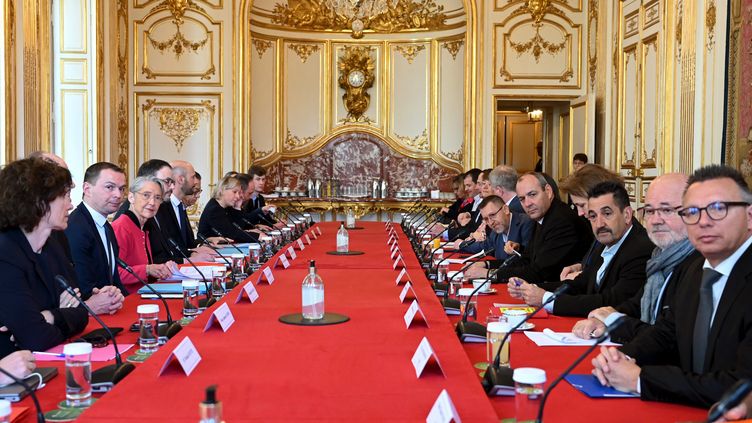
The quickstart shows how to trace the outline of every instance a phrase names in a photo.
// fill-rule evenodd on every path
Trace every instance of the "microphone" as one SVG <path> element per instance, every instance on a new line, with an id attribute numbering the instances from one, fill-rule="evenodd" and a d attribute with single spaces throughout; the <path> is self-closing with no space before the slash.
<path id="1" fill-rule="evenodd" d="M 602 335 L 598 338 L 597 338 L 595 343 L 587 348 L 585 352 L 580 356 L 568 367 L 551 383 L 542 396 L 536 421 L 538 423 L 542 422 L 545 404 L 550 393 L 557 384 L 562 380 L 583 360 L 600 344 L 608 338 L 611 332 L 623 323 L 626 319 L 622 316 L 608 326 Z"/>
<path id="2" fill-rule="evenodd" d="M 475 243 L 476 241 L 475 237 L 470 239 L 466 240 L 461 243 L 460 244 L 458 250 L 464 249 L 465 248 Z"/>
<path id="3" fill-rule="evenodd" d="M 452 277 L 447 280 L 446 288 L 444 292 L 444 295 L 441 301 L 442 305 L 446 311 L 451 310 L 455 310 L 459 311 L 460 307 L 460 303 L 459 300 L 453 299 L 448 298 L 449 293 L 449 289 L 451 285 L 451 281 L 461 274 L 475 262 L 482 261 L 485 256 L 470 260 L 466 265 L 465 265 L 456 273 Z M 491 248 L 486 254 L 492 254 L 495 250 L 495 248 Z M 467 316 L 464 316 L 465 321 Z"/>
<path id="4" fill-rule="evenodd" d="M 726 391 L 719 402 L 711 408 L 708 415 L 707 422 L 713 422 L 722 417 L 724 413 L 737 406 L 752 390 L 752 380 L 748 379 L 741 379 L 734 384 L 730 389 Z"/>
<path id="5" fill-rule="evenodd" d="M 232 225 L 237 229 L 244 232 L 249 234 L 250 236 L 254 236 L 252 235 L 251 235 L 237 223 L 235 222 L 231 222 Z"/>
<path id="6" fill-rule="evenodd" d="M 223 235 L 220 231 L 213 227 L 210 227 L 210 230 L 216 235 L 224 240 L 227 244 L 232 246 L 234 248 L 241 254 L 245 255 L 242 250 L 241 250 L 229 239 Z"/>
<path id="7" fill-rule="evenodd" d="M 500 368 L 500 353 L 502 348 L 500 348 L 495 357 L 493 365 L 489 366 L 487 369 L 482 382 L 482 385 L 486 393 L 490 395 L 495 395 L 497 391 L 505 389 L 513 385 L 512 376 L 513 370 L 510 368 Z M 556 299 L 560 295 L 570 289 L 570 284 L 564 284 L 554 291 L 552 295 L 531 313 L 506 333 L 500 344 L 503 346 L 510 336 L 513 333 L 548 304 Z"/>
<path id="8" fill-rule="evenodd" d="M 196 270 L 201 277 L 206 289 L 206 298 L 203 302 L 203 307 L 207 308 L 214 304 L 216 301 L 212 296 L 210 287 L 205 276 L 200 270 L 193 262 L 182 250 L 172 238 L 167 238 L 168 242 L 173 249 L 181 254 L 186 261 Z M 199 301 L 199 306 L 202 307 L 201 300 Z"/>
<path id="9" fill-rule="evenodd" d="M 197 235 L 203 244 L 206 245 L 221 257 L 229 268 L 231 273 L 232 287 L 236 286 L 235 285 L 235 271 L 234 267 L 228 258 L 222 254 L 217 247 L 213 246 L 203 234 L 199 233 Z M 225 289 L 231 289 L 227 285 Z"/>
<path id="10" fill-rule="evenodd" d="M 163 330 L 161 336 L 166 336 L 168 339 L 171 338 L 181 330 L 182 330 L 182 326 L 178 323 L 173 321 L 168 304 L 162 295 L 158 291 L 136 274 L 132 268 L 119 257 L 115 257 L 117 265 L 119 266 L 133 276 L 159 298 L 163 304 L 166 312 L 167 320 L 167 324 L 166 329 Z"/>
<path id="11" fill-rule="evenodd" d="M 255 226 L 251 221 L 244 217 L 240 217 L 241 221 L 245 224 L 264 233 L 264 234 L 268 234 L 269 231 L 264 230 L 260 228 L 255 228 Z"/>
<path id="12" fill-rule="evenodd" d="M 64 277 L 57 274 L 54 278 L 59 285 L 70 295 L 78 300 L 79 302 L 107 333 L 112 341 L 115 353 L 116 364 L 107 366 L 92 372 L 92 387 L 96 387 L 105 391 L 108 391 L 116 384 L 136 368 L 132 363 L 123 363 L 115 338 L 110 329 L 101 319 L 72 288 Z"/>
<path id="13" fill-rule="evenodd" d="M 267 224 L 268 222 L 268 226 L 273 227 L 275 223 L 268 219 L 263 211 L 263 209 L 259 214 L 259 218 L 264 220 Z"/>
<path id="14" fill-rule="evenodd" d="M 37 423 L 45 423 L 45 418 L 37 397 L 36 394 L 36 388 L 33 388 L 22 379 L 15 376 L 1 367 L 0 368 L 0 373 L 2 373 L 12 380 L 16 383 L 22 386 L 25 390 L 29 392 L 37 412 Z M 40 375 L 40 385 L 43 383 Z"/>

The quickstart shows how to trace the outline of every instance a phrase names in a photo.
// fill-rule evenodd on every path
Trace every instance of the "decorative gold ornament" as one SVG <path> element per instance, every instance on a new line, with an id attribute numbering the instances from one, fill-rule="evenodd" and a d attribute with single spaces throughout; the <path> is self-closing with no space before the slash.
<path id="1" fill-rule="evenodd" d="M 183 23 L 183 17 L 187 10 L 192 10 L 205 13 L 207 12 L 192 0 L 164 0 L 150 11 L 150 14 L 165 9 L 169 10 L 173 18 L 173 20 L 181 24 Z"/>
<path id="2" fill-rule="evenodd" d="M 375 79 L 375 63 L 374 59 L 371 55 L 372 47 L 364 46 L 346 46 L 343 53 L 338 62 L 339 76 L 338 81 L 340 88 L 344 89 L 345 93 L 342 97 L 344 106 L 348 113 L 347 120 L 351 122 L 359 120 L 368 108 L 370 103 L 370 94 L 366 91 L 372 87 Z"/>
<path id="3" fill-rule="evenodd" d="M 288 128 L 287 135 L 285 139 L 285 146 L 287 150 L 290 150 L 302 147 L 314 141 L 318 136 L 304 137 L 298 137 L 292 134 Z"/>
<path id="4" fill-rule="evenodd" d="M 124 101 L 121 97 L 118 107 L 117 120 L 117 134 L 118 156 L 118 165 L 123 169 L 127 169 L 128 161 L 128 151 L 129 147 L 128 140 L 128 116 L 126 106 Z"/>
<path id="5" fill-rule="evenodd" d="M 712 50 L 715 43 L 714 36 L 715 36 L 716 14 L 716 8 L 714 0 L 710 0 L 705 15 L 705 22 L 707 33 L 707 40 L 706 44 L 708 51 Z"/>
<path id="6" fill-rule="evenodd" d="M 271 151 L 267 150 L 256 150 L 258 149 L 252 147 L 251 152 L 251 159 L 257 159 L 265 157 L 271 154 Z"/>
<path id="7" fill-rule="evenodd" d="M 464 40 L 460 39 L 459 40 L 451 41 L 443 43 L 442 45 L 452 56 L 453 60 L 456 60 L 458 54 L 460 49 L 464 44 Z"/>
<path id="8" fill-rule="evenodd" d="M 568 33 L 560 43 L 554 43 L 544 39 L 540 34 L 540 30 L 543 25 L 543 20 L 546 14 L 551 13 L 561 16 L 565 16 L 563 12 L 552 5 L 550 0 L 528 0 L 525 5 L 514 11 L 511 15 L 514 16 L 524 14 L 530 14 L 533 20 L 533 26 L 535 29 L 535 34 L 531 39 L 526 42 L 518 43 L 508 39 L 511 47 L 517 52 L 518 56 L 531 51 L 537 64 L 541 55 L 545 52 L 554 55 L 563 49 L 571 37 Z"/>
<path id="9" fill-rule="evenodd" d="M 272 42 L 270 41 L 258 39 L 254 39 L 253 38 L 252 43 L 255 48 L 259 58 L 261 60 L 264 54 L 268 49 L 272 47 Z"/>
<path id="10" fill-rule="evenodd" d="M 176 32 L 169 39 L 161 41 L 153 39 L 150 32 L 147 32 L 147 37 L 153 47 L 162 53 L 168 50 L 173 50 L 176 59 L 180 59 L 184 51 L 191 51 L 195 53 L 201 48 L 205 46 L 208 41 L 208 32 L 203 40 L 196 41 L 192 41 L 185 38 L 180 29 L 184 22 L 183 18 L 187 10 L 193 10 L 199 12 L 206 13 L 204 9 L 195 4 L 194 0 L 165 0 L 150 11 L 152 13 L 162 10 L 168 10 L 172 16 L 172 22 L 176 28 Z"/>
<path id="11" fill-rule="evenodd" d="M 463 159 L 463 149 L 461 146 L 460 149 L 455 152 L 444 152 L 443 154 L 448 158 L 459 163 L 461 163 Z"/>
<path id="12" fill-rule="evenodd" d="M 299 29 L 326 31 L 351 32 L 353 38 L 362 38 L 365 30 L 384 33 L 391 33 L 408 30 L 431 31 L 445 29 L 447 16 L 443 13 L 444 6 L 436 4 L 436 0 L 376 0 L 288 0 L 287 4 L 277 3 L 273 11 L 272 22 L 279 25 Z"/>
<path id="13" fill-rule="evenodd" d="M 302 63 L 305 63 L 312 53 L 320 51 L 320 46 L 316 44 L 289 44 L 289 49 L 295 52 L 300 59 L 301 59 Z"/>
<path id="14" fill-rule="evenodd" d="M 416 45 L 412 44 L 410 45 L 396 45 L 395 48 L 407 61 L 411 65 L 419 52 L 425 50 L 425 45 Z"/>
<path id="15" fill-rule="evenodd" d="M 394 137 L 402 143 L 402 144 L 418 150 L 425 151 L 429 151 L 429 142 L 427 129 L 424 129 L 422 133 L 416 137 L 402 136 L 394 133 Z"/>
<path id="16" fill-rule="evenodd" d="M 149 116 L 154 116 L 158 118 L 160 130 L 174 141 L 178 152 L 181 150 L 185 140 L 194 134 L 198 129 L 201 117 L 205 114 L 204 109 L 186 108 L 161 107 L 152 109 L 149 113 Z"/>

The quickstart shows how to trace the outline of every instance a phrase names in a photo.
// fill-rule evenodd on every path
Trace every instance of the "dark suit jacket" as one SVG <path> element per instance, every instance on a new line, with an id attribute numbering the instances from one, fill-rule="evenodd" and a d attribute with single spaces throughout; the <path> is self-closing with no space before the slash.
<path id="1" fill-rule="evenodd" d="M 640 332 L 634 340 L 621 348 L 623 352 L 636 359 L 641 368 L 640 385 L 641 399 L 683 403 L 706 408 L 719 400 L 724 392 L 739 379 L 752 377 L 752 285 L 752 248 L 748 248 L 741 256 L 732 270 L 720 299 L 707 342 L 704 374 L 692 373 L 693 332 L 699 301 L 699 291 L 704 260 L 701 256 L 676 273 L 677 286 L 671 302 L 654 325 Z"/>
<path id="2" fill-rule="evenodd" d="M 158 222 L 153 218 L 149 218 L 144 226 L 144 230 L 149 233 L 149 240 L 152 250 L 152 259 L 154 263 L 160 264 L 171 260 L 177 263 L 183 263 L 183 257 L 169 246 L 166 238 Z"/>
<path id="3" fill-rule="evenodd" d="M 261 223 L 267 225 L 277 223 L 276 219 L 272 215 L 268 213 L 264 213 L 262 209 L 266 204 L 263 195 L 257 194 L 256 198 L 250 200 L 244 205 L 243 210 L 246 214 L 246 217 L 251 216 L 258 216 L 254 213 L 259 213 L 263 215 L 266 219 L 265 221 L 259 218 L 260 222 L 253 222 L 256 223 Z"/>
<path id="4" fill-rule="evenodd" d="M 510 211 L 517 213 L 524 214 L 525 212 L 523 208 L 519 199 L 520 198 L 516 196 L 510 201 L 509 206 Z"/>
<path id="5" fill-rule="evenodd" d="M 441 223 L 447 224 L 456 219 L 459 213 L 460 206 L 464 200 L 464 198 L 459 198 L 448 207 L 448 212 L 442 214 L 440 219 Z"/>
<path id="6" fill-rule="evenodd" d="M 619 312 L 625 314 L 623 322 L 611 332 L 611 339 L 615 342 L 624 344 L 631 341 L 638 333 L 651 325 L 641 320 L 641 299 L 643 294 L 644 286 L 636 294 L 626 301 L 614 308 Z M 659 311 L 658 316 L 664 310 L 668 308 L 675 294 L 677 285 L 681 282 L 677 280 L 677 275 L 683 272 L 685 267 L 689 265 L 695 260 L 701 257 L 700 252 L 694 251 L 676 266 L 670 277 L 666 283 L 663 293 L 659 300 L 658 307 Z"/>
<path id="7" fill-rule="evenodd" d="M 525 280 L 530 283 L 538 284 L 548 281 L 558 281 L 562 268 L 579 261 L 585 253 L 593 238 L 592 231 L 588 223 L 587 228 L 583 221 L 561 201 L 554 199 L 541 224 L 534 223 L 533 235 L 528 247 L 523 252 L 523 256 L 518 262 L 500 270 L 497 274 L 497 280 L 504 283 L 509 277 L 516 276 Z"/>
<path id="8" fill-rule="evenodd" d="M 184 232 L 187 240 L 184 240 L 181 231 L 183 231 L 180 226 L 176 215 L 172 206 L 171 201 L 167 200 L 161 204 L 155 216 L 163 239 L 160 243 L 166 242 L 171 238 L 176 242 L 185 255 L 190 256 L 189 248 L 195 248 L 197 244 L 192 228 L 188 227 Z M 171 250 L 174 256 L 182 257 L 175 253 L 172 249 L 168 249 L 168 254 Z M 164 253 L 160 251 L 160 259 Z M 150 243 L 154 245 L 151 236 Z M 155 262 L 159 262 L 155 256 Z"/>
<path id="9" fill-rule="evenodd" d="M 469 223 L 463 226 L 459 225 L 458 221 L 456 226 L 449 229 L 447 233 L 449 240 L 463 239 L 466 238 L 478 228 L 482 222 L 479 207 L 474 211 L 472 209 L 474 203 L 472 202 L 464 207 L 460 208 L 458 215 L 466 212 L 470 214 L 471 218 Z"/>
<path id="10" fill-rule="evenodd" d="M 574 316 L 587 316 L 590 311 L 603 306 L 616 306 L 627 300 L 642 288 L 646 281 L 646 262 L 650 258 L 654 245 L 648 237 L 645 228 L 635 222 L 626 238 L 613 257 L 606 269 L 600 284 L 596 284 L 597 273 L 603 262 L 601 254 L 605 247 L 601 244 L 593 253 L 593 265 L 589 266 L 573 280 L 569 282 L 570 290 L 557 298 L 554 302 L 553 312 L 557 315 Z M 542 288 L 551 291 L 555 290 L 562 282 L 540 284 Z"/>
<path id="11" fill-rule="evenodd" d="M 69 244 L 81 293 L 84 298 L 88 298 L 95 287 L 100 288 L 112 284 L 119 288 L 123 294 L 127 296 L 127 292 L 122 286 L 117 269 L 108 268 L 109 264 L 106 252 L 93 219 L 85 205 L 82 201 L 70 215 L 65 233 Z M 110 230 L 108 236 L 112 246 L 114 256 L 119 257 L 119 249 L 114 232 Z"/>
<path id="12" fill-rule="evenodd" d="M 205 206 L 200 218 L 199 223 L 198 232 L 207 237 L 216 236 L 212 229 L 219 231 L 223 236 L 242 243 L 249 242 L 257 242 L 257 237 L 234 226 L 233 222 L 228 213 L 215 199 L 211 199 Z"/>
<path id="13" fill-rule="evenodd" d="M 63 290 L 53 278 L 57 275 L 62 275 L 75 287 L 75 274 L 61 246 L 53 239 L 48 239 L 40 254 L 35 254 L 20 229 L 10 229 L 0 233 L 0 272 L 3 276 L 0 280 L 0 323 L 9 328 L 8 332 L 0 333 L 0 358 L 20 348 L 36 351 L 43 351 L 61 343 L 71 336 L 83 330 L 88 323 L 88 314 L 83 307 L 59 309 L 59 299 Z M 48 309 L 54 316 L 55 324 L 48 324 L 40 312 Z M 9 339 L 11 335 L 15 337 L 15 343 Z"/>
<path id="14" fill-rule="evenodd" d="M 505 242 L 502 235 L 495 232 L 489 229 L 485 242 L 480 243 L 476 242 L 462 250 L 471 253 L 476 253 L 482 250 L 488 251 L 493 247 L 495 260 L 489 261 L 489 268 L 498 267 L 502 261 L 509 257 L 504 250 L 504 246 Z M 512 213 L 512 217 L 508 234 L 508 240 L 527 246 L 531 238 L 534 224 L 526 214 Z"/>

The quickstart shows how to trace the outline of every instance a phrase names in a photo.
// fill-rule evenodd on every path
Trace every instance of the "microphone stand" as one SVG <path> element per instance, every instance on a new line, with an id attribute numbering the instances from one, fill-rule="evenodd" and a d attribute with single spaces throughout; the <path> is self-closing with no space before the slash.
<path id="1" fill-rule="evenodd" d="M 153 287 L 136 274 L 132 268 L 120 258 L 116 256 L 116 264 L 133 276 L 161 300 L 165 308 L 167 320 L 167 326 L 163 329 L 161 336 L 165 336 L 169 339 L 182 330 L 182 326 L 178 323 L 173 321 L 168 304 L 163 296 Z"/>
<path id="2" fill-rule="evenodd" d="M 506 367 L 500 368 L 500 353 L 510 336 L 518 329 L 548 304 L 556 299 L 560 295 L 564 293 L 570 288 L 570 284 L 563 284 L 545 301 L 531 313 L 506 333 L 500 344 L 502 346 L 496 353 L 493 364 L 487 368 L 484 378 L 481 383 L 486 393 L 493 396 L 498 389 L 513 386 L 512 375 L 514 370 Z"/>
<path id="3" fill-rule="evenodd" d="M 37 397 L 36 394 L 36 388 L 33 388 L 22 379 L 15 376 L 1 367 L 0 368 L 0 373 L 2 373 L 12 380 L 16 383 L 22 386 L 25 390 L 29 392 L 35 407 L 37 414 L 37 423 L 45 423 L 45 418 Z M 44 382 L 40 381 L 40 385 Z"/>
<path id="4" fill-rule="evenodd" d="M 256 228 L 254 224 L 246 218 L 245 217 L 241 217 L 241 221 L 245 224 L 253 228 L 254 229 L 258 230 L 263 233 L 268 235 L 268 233 L 269 231 L 264 230 L 260 228 Z"/>
<path id="5" fill-rule="evenodd" d="M 226 264 L 230 269 L 231 274 L 231 278 L 234 288 L 235 278 L 235 270 L 230 260 L 229 260 L 221 253 L 217 247 L 213 246 L 203 234 L 198 233 L 197 235 L 201 242 L 206 245 L 215 252 L 223 259 Z M 232 289 L 226 287 L 228 289 Z"/>
<path id="6" fill-rule="evenodd" d="M 211 231 L 217 236 L 223 239 L 227 244 L 231 246 L 235 249 L 241 254 L 245 255 L 242 250 L 241 250 L 228 238 L 223 235 L 220 231 L 213 227 L 210 227 Z"/>
<path id="7" fill-rule="evenodd" d="M 101 319 L 71 287 L 66 279 L 60 275 L 56 275 L 54 279 L 68 294 L 77 299 L 90 315 L 99 323 L 109 336 L 115 351 L 115 356 L 116 364 L 107 366 L 92 372 L 92 379 L 91 377 L 92 386 L 99 385 L 107 392 L 116 384 L 136 368 L 132 363 L 123 363 L 115 338 L 110 329 Z"/>
<path id="8" fill-rule="evenodd" d="M 449 298 L 449 289 L 451 285 L 451 281 L 459 275 L 476 262 L 481 261 L 484 257 L 480 257 L 472 260 L 464 266 L 455 274 L 447 280 L 447 285 L 442 300 L 440 301 L 445 311 L 454 309 L 459 310 L 461 304 L 459 300 Z M 486 253 L 493 253 L 495 249 L 493 248 Z M 473 296 L 478 290 L 477 288 L 473 293 Z M 462 319 L 467 319 L 466 315 Z M 467 314 L 467 303 L 466 305 L 466 312 Z"/>
<path id="9" fill-rule="evenodd" d="M 207 308 L 214 304 L 216 301 L 212 296 L 210 287 L 204 274 L 200 270 L 186 254 L 181 250 L 177 244 L 172 238 L 168 238 L 168 242 L 172 248 L 181 254 L 184 258 L 198 273 L 201 277 L 206 289 L 206 298 L 203 302 L 203 307 Z M 199 300 L 199 307 L 201 307 L 202 300 Z"/>
<path id="10" fill-rule="evenodd" d="M 580 356 L 555 379 L 544 392 L 539 407 L 536 423 L 542 423 L 545 404 L 548 397 L 551 392 L 556 386 L 562 380 L 599 345 L 607 339 L 610 335 L 610 333 L 624 322 L 624 317 L 620 317 L 609 326 L 599 338 L 597 338 L 595 343 L 587 348 L 585 352 Z"/>

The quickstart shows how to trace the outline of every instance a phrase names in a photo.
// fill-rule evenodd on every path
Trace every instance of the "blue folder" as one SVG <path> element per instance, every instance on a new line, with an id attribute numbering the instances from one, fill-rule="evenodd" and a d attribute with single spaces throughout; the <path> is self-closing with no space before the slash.
<path id="1" fill-rule="evenodd" d="M 610 387 L 602 386 L 596 377 L 591 374 L 572 374 L 565 377 L 565 380 L 578 390 L 591 398 L 637 398 L 640 396 L 636 394 L 622 392 Z"/>
<path id="2" fill-rule="evenodd" d="M 151 284 L 152 287 L 166 298 L 182 298 L 182 282 L 176 283 L 159 283 Z M 141 287 L 138 291 L 142 298 L 154 298 L 156 297 L 147 287 Z M 205 294 L 206 291 L 204 283 L 199 283 L 199 294 Z"/>

